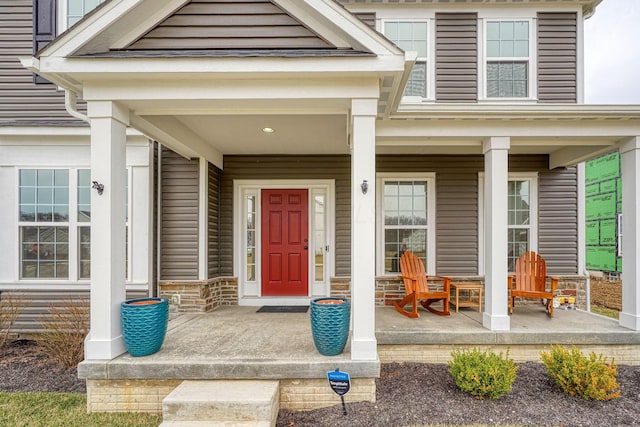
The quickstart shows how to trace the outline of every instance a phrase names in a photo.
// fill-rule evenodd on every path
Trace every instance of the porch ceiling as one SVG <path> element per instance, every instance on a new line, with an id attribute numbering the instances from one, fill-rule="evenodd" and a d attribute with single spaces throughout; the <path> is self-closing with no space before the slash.
<path id="1" fill-rule="evenodd" d="M 178 121 L 200 136 L 204 140 L 225 154 L 349 154 L 347 139 L 347 114 L 315 115 L 304 114 L 262 115 L 229 115 L 219 116 L 199 115 L 177 116 Z M 275 133 L 266 133 L 261 130 L 267 127 L 272 128 Z"/>

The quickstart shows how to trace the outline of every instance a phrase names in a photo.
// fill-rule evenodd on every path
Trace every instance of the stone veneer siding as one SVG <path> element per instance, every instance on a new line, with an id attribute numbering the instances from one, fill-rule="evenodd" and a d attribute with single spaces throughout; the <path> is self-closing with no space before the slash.
<path id="1" fill-rule="evenodd" d="M 200 312 L 208 312 L 220 306 L 229 305 L 237 305 L 238 301 L 238 287 L 237 278 L 233 277 L 219 277 L 202 281 L 191 281 L 187 280 L 171 281 L 160 281 L 159 286 L 159 297 L 168 299 L 170 303 L 170 313 L 173 314 Z"/>
<path id="2" fill-rule="evenodd" d="M 182 380 L 169 379 L 159 380 L 87 380 L 87 412 L 131 412 L 162 413 L 162 400 L 182 382 Z M 299 411 L 316 409 L 340 404 L 340 398 L 328 387 L 326 379 L 285 379 L 280 381 L 280 408 Z M 345 397 L 345 402 L 376 402 L 376 387 L 374 378 L 353 378 L 351 382 L 351 390 Z"/>
<path id="3" fill-rule="evenodd" d="M 403 298 L 405 293 L 404 285 L 400 276 L 378 276 L 376 280 L 375 306 L 389 306 Z M 562 294 L 576 296 L 576 308 L 586 310 L 586 282 L 584 276 L 554 276 L 559 278 L 557 294 Z M 331 279 L 331 296 L 350 298 L 350 278 L 346 277 L 335 277 Z M 475 283 L 484 284 L 484 278 L 477 276 L 459 277 L 452 277 L 452 283 Z M 520 303 L 532 301 L 524 299 Z"/>
<path id="4" fill-rule="evenodd" d="M 592 277 L 590 283 L 590 295 L 592 304 L 618 310 L 622 309 L 622 280 L 609 280 L 597 279 Z"/>

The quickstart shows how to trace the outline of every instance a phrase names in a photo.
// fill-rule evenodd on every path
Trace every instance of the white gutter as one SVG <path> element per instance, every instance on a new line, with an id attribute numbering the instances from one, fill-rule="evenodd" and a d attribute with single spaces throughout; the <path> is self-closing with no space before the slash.
<path id="1" fill-rule="evenodd" d="M 77 110 L 77 97 L 76 93 L 71 91 L 67 89 L 64 89 L 65 95 L 65 108 L 68 113 L 72 116 L 88 123 L 89 121 L 88 117 Z"/>

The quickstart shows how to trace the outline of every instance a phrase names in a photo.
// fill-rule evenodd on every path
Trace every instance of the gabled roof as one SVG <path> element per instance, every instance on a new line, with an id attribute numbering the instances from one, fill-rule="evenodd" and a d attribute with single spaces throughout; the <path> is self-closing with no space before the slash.
<path id="1" fill-rule="evenodd" d="M 99 54 L 103 56 L 110 52 L 135 51 L 151 51 L 167 53 L 171 51 L 190 52 L 199 57 L 198 52 L 204 50 L 228 51 L 249 49 L 255 52 L 275 50 L 295 50 L 297 54 L 313 56 L 313 50 L 339 50 L 343 56 L 350 51 L 356 54 L 369 53 L 379 55 L 402 55 L 401 51 L 383 37 L 360 21 L 333 0 L 258 0 L 250 2 L 239 0 L 108 0 L 39 52 L 35 57 L 67 57 L 93 55 Z"/>

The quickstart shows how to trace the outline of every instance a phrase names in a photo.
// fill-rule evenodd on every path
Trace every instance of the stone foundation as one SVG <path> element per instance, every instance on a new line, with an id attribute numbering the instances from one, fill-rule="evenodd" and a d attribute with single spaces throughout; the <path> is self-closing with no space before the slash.
<path id="1" fill-rule="evenodd" d="M 162 400 L 182 382 L 182 380 L 87 380 L 87 412 L 129 412 L 162 413 Z M 340 398 L 331 390 L 326 379 L 282 379 L 280 383 L 280 408 L 290 410 L 309 410 L 332 406 L 340 404 Z M 345 397 L 345 402 L 375 402 L 376 396 L 375 378 L 356 378 L 351 380 L 351 390 Z"/>
<path id="2" fill-rule="evenodd" d="M 220 277 L 202 281 L 160 281 L 159 286 L 159 297 L 168 299 L 170 303 L 170 313 L 173 315 L 184 313 L 203 312 L 208 312 L 220 306 L 227 305 L 237 305 L 238 301 L 238 287 L 237 278 L 233 277 Z"/>
<path id="3" fill-rule="evenodd" d="M 590 283 L 590 295 L 592 304 L 618 310 L 622 309 L 622 280 L 606 280 L 592 277 Z"/>
<path id="4" fill-rule="evenodd" d="M 405 293 L 404 285 L 400 276 L 381 276 L 376 278 L 375 305 L 380 307 L 383 306 L 391 306 L 395 302 L 400 300 L 404 297 Z M 586 310 L 586 282 L 584 276 L 558 276 L 558 295 L 570 295 L 576 297 L 576 308 Z M 336 277 L 331 279 L 331 296 L 350 298 L 350 278 L 344 277 Z M 484 278 L 479 276 L 455 276 L 451 278 L 453 283 L 475 283 L 484 285 Z M 522 303 L 533 302 L 534 300 L 524 299 L 515 303 Z"/>

